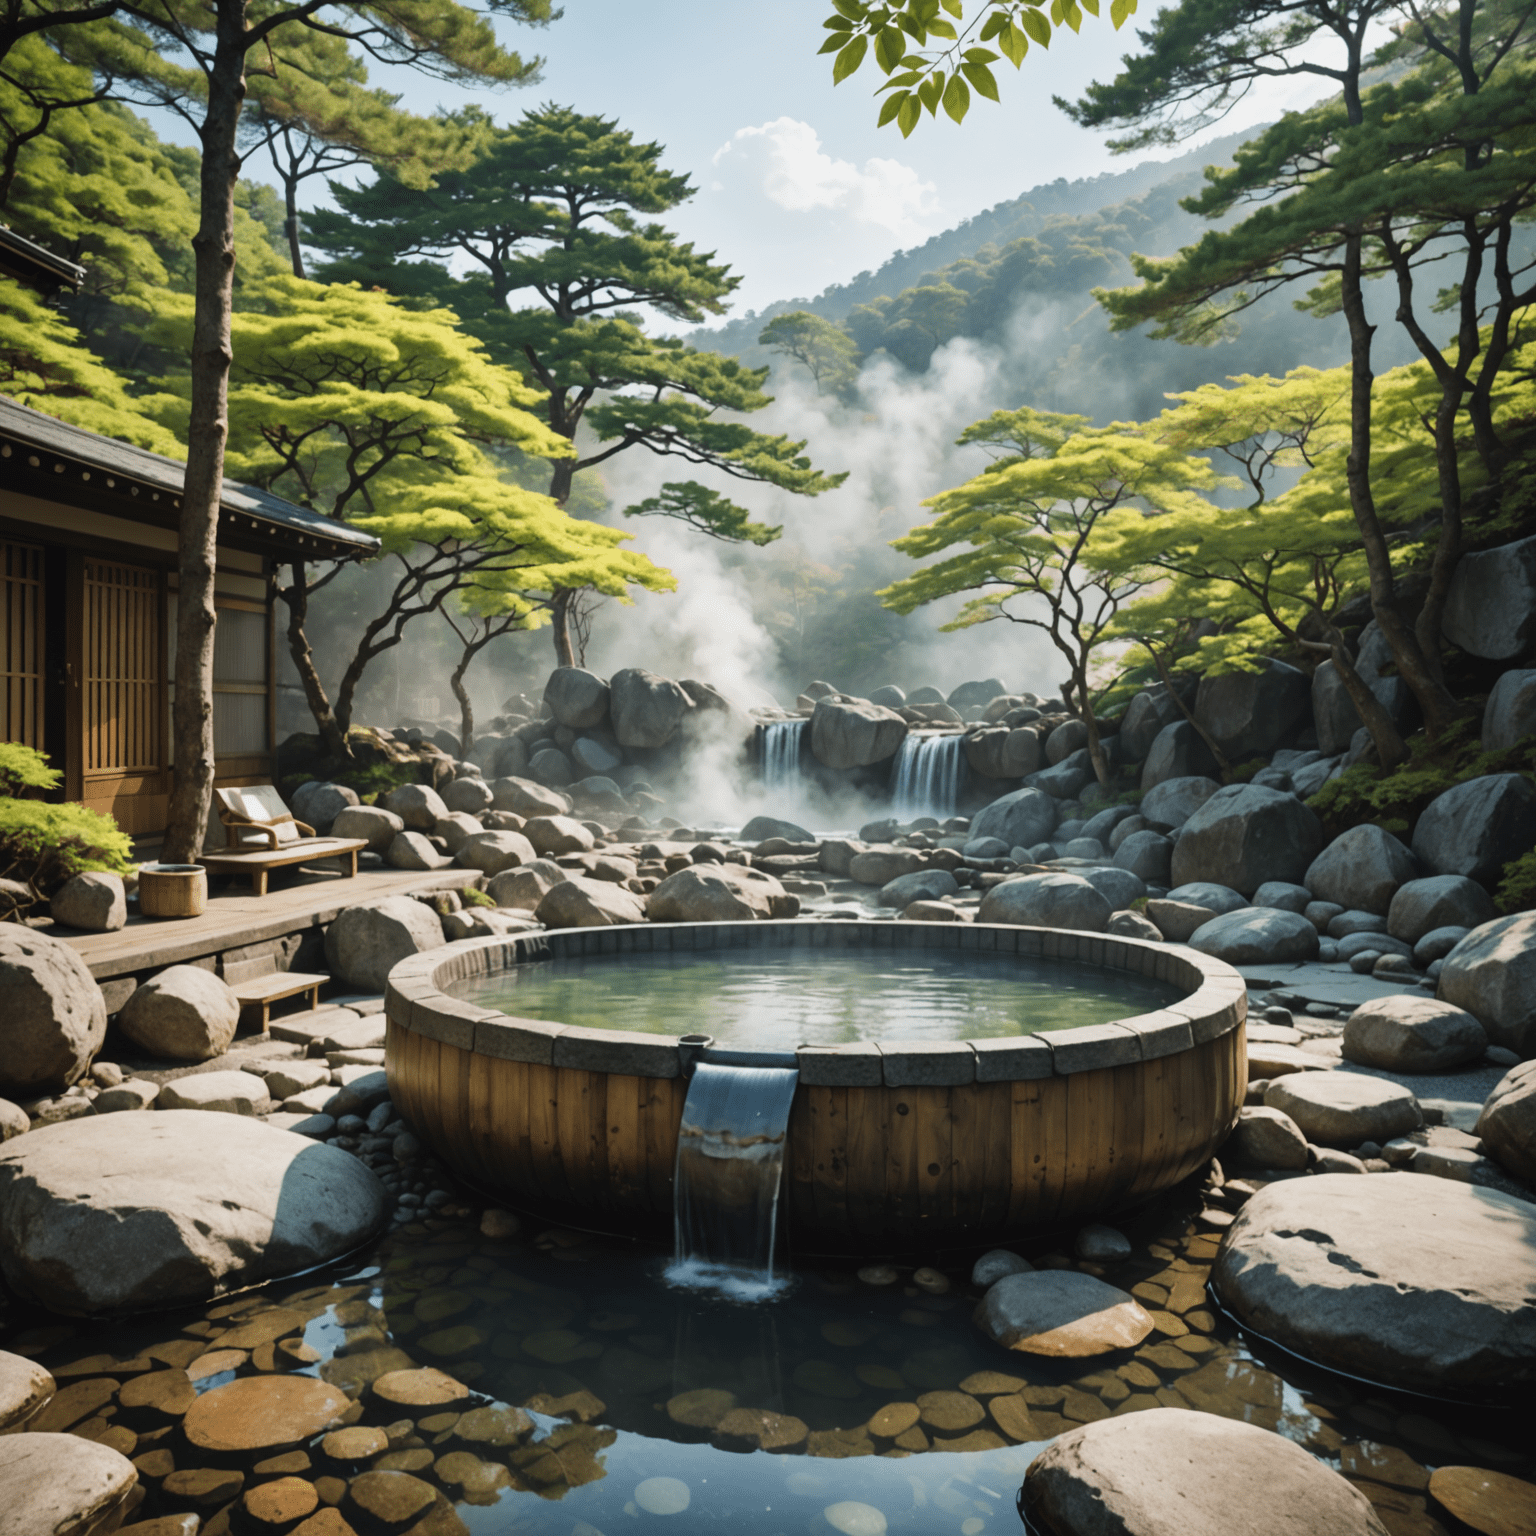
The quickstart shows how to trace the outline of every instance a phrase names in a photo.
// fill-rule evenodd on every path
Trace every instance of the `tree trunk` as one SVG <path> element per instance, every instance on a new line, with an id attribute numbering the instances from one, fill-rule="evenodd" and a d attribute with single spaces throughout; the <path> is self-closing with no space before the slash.
<path id="1" fill-rule="evenodd" d="M 558 667 L 571 667 L 576 665 L 571 633 L 571 611 L 578 594 L 577 589 L 558 589 L 554 594 L 551 610 L 552 614 L 552 633 Z"/>
<path id="2" fill-rule="evenodd" d="M 332 709 L 317 668 L 305 628 L 308 603 L 307 572 L 305 562 L 294 562 L 291 567 L 293 584 L 283 596 L 289 608 L 287 635 L 289 651 L 305 692 L 306 700 L 328 754 L 343 762 L 351 756 L 344 735 Z"/>
<path id="3" fill-rule="evenodd" d="M 296 180 L 290 176 L 284 176 L 285 213 L 284 230 L 288 243 L 293 274 L 300 279 L 307 278 L 299 238 L 299 219 L 296 201 Z"/>
<path id="4" fill-rule="evenodd" d="M 193 241 L 195 260 L 195 302 L 187 465 L 178 530 L 178 591 L 173 720 L 174 778 L 162 858 L 171 863 L 191 863 L 201 850 L 211 802 L 215 768 L 212 722 L 212 684 L 215 623 L 214 576 L 226 439 L 228 380 L 232 354 L 230 335 L 234 265 L 234 192 L 240 168 L 236 132 L 245 93 L 245 0 L 216 0 L 214 62 L 208 78 L 208 105 L 200 136 L 202 147 L 199 227 Z"/>
<path id="5" fill-rule="evenodd" d="M 460 759 L 467 758 L 473 743 L 474 719 L 472 703 L 463 679 L 479 647 L 465 646 L 459 663 L 451 675 L 451 688 L 460 706 Z"/>
<path id="6" fill-rule="evenodd" d="M 1153 659 L 1163 683 L 1171 699 L 1212 754 L 1225 781 L 1231 772 L 1232 764 L 1216 740 L 1197 720 L 1193 710 L 1189 708 L 1174 685 L 1164 658 L 1154 645 L 1148 644 L 1147 648 Z"/>
<path id="7" fill-rule="evenodd" d="M 1400 733 L 1386 710 L 1357 671 L 1342 641 L 1335 630 L 1330 656 L 1365 728 L 1369 731 L 1383 767 L 1390 767 L 1405 761 L 1408 754 Z"/>

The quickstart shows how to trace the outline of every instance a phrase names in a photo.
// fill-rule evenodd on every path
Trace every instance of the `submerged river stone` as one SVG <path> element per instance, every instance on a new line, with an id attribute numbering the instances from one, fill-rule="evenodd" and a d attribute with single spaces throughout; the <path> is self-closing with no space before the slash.
<path id="1" fill-rule="evenodd" d="M 187 1441 L 201 1450 L 224 1455 L 276 1450 L 302 1443 L 332 1428 L 351 1403 L 342 1390 L 310 1377 L 288 1375 L 244 1377 L 200 1395 L 182 1422 Z"/>
<path id="2" fill-rule="evenodd" d="M 30 1432 L 0 1436 L 0 1529 L 22 1536 L 90 1536 L 94 1533 L 116 1530 L 124 1518 L 123 1509 L 139 1478 L 133 1463 L 117 1451 L 74 1434 Z"/>
<path id="3" fill-rule="evenodd" d="M 1020 1506 L 1032 1523 L 1060 1536 L 1223 1536 L 1260 1530 L 1270 1536 L 1386 1536 L 1386 1530 L 1367 1499 L 1346 1480 L 1289 1439 L 1244 1422 L 1171 1408 L 1158 1408 L 1107 1419 L 1061 1435 L 1027 1468 Z"/>
<path id="4" fill-rule="evenodd" d="M 1051 1270 L 1009 1275 L 992 1286 L 975 1311 L 974 1320 L 987 1335 L 1004 1347 L 1026 1353 L 1069 1358 L 1087 1357 L 1140 1344 L 1153 1329 L 1153 1319 L 1131 1295 L 1079 1271 Z"/>
<path id="5" fill-rule="evenodd" d="M 89 1117 L 43 1127 L 0 1147 L 0 1269 L 14 1292 L 53 1311 L 75 1315 L 100 1315 L 167 1307 L 205 1299 L 332 1260 L 376 1235 L 386 1217 L 382 1185 L 367 1167 L 351 1155 L 237 1115 L 188 1110 L 169 1113 Z"/>
<path id="6" fill-rule="evenodd" d="M 1244 1326 L 1308 1359 L 1368 1379 L 1421 1392 L 1493 1392 L 1530 1383 L 1536 1367 L 1536 1205 L 1488 1188 L 1403 1172 L 1361 1177 L 1336 1173 L 1272 1184 L 1248 1199 L 1223 1241 L 1211 1278 L 1218 1299 Z"/>

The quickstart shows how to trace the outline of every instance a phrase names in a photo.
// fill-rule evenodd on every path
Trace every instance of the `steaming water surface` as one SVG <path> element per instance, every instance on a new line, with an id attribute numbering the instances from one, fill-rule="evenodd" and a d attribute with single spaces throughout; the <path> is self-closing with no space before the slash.
<path id="1" fill-rule="evenodd" d="M 942 1041 L 1014 1035 L 1103 1023 L 1159 1009 L 1182 994 L 1168 985 L 1081 963 L 1022 959 L 1015 956 L 869 950 L 750 950 L 565 958 L 525 963 L 503 973 L 456 982 L 447 989 L 455 997 L 521 1017 L 586 1027 L 672 1035 L 707 1032 L 721 1045 L 789 1051 L 802 1044 L 830 1045 L 860 1040 L 899 1039 Z"/>

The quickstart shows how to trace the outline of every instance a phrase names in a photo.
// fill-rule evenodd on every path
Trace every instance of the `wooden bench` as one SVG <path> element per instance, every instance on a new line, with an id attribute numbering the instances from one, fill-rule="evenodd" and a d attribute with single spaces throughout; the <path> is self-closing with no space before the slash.
<path id="1" fill-rule="evenodd" d="M 203 853 L 197 861 L 213 873 L 248 873 L 255 895 L 266 895 L 268 876 L 275 869 L 331 858 L 343 858 L 349 862 L 347 878 L 356 877 L 358 852 L 367 847 L 367 839 L 323 838 L 316 835 L 313 828 L 295 819 L 273 785 L 215 789 L 215 802 L 226 836 L 225 850 Z"/>
<path id="2" fill-rule="evenodd" d="M 308 992 L 311 1009 L 319 1009 L 319 988 L 331 980 L 329 975 L 274 971 L 264 975 L 229 985 L 242 1010 L 259 1014 L 261 1030 L 264 1034 L 269 1028 L 271 1007 L 275 1002 Z"/>

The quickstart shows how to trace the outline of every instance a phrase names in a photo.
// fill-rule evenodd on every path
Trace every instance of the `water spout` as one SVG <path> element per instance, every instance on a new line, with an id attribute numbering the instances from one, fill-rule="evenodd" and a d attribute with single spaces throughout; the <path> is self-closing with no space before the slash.
<path id="1" fill-rule="evenodd" d="M 788 1119 L 798 1077 L 795 1068 L 734 1067 L 702 1063 L 695 1069 L 686 1099 L 679 1136 L 674 1189 L 675 1252 L 666 1277 L 673 1284 L 711 1290 L 743 1300 L 766 1300 L 787 1283 L 775 1271 L 778 1208 Z"/>
<path id="2" fill-rule="evenodd" d="M 893 790 L 893 813 L 900 822 L 928 816 L 942 820 L 957 814 L 961 791 L 968 768 L 964 752 L 963 737 L 960 733 L 921 736 L 911 732 L 902 743 L 895 763 Z"/>

